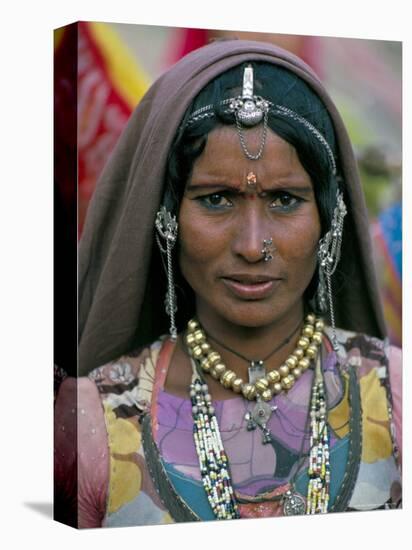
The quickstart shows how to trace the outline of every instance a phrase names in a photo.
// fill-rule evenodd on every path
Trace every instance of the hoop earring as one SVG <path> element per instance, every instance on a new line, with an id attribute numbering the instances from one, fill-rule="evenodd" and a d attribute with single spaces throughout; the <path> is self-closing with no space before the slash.
<path id="1" fill-rule="evenodd" d="M 167 284 L 168 288 L 166 294 L 164 303 L 166 312 L 170 319 L 170 325 L 169 329 L 171 340 L 177 341 L 177 330 L 175 322 L 175 314 L 177 311 L 177 304 L 175 287 L 173 275 L 172 250 L 177 240 L 178 226 L 175 216 L 168 212 L 165 206 L 162 206 L 157 213 L 155 223 L 155 227 L 157 231 L 155 235 L 157 243 L 162 254 L 166 256 L 166 263 L 165 268 L 167 276 Z M 166 242 L 166 248 L 163 247 L 161 242 L 160 237 Z"/>
<path id="2" fill-rule="evenodd" d="M 332 341 L 335 352 L 338 352 L 338 345 L 336 331 L 332 287 L 332 277 L 340 261 L 344 218 L 347 213 L 347 209 L 343 199 L 343 195 L 338 189 L 337 194 L 337 203 L 333 215 L 331 225 L 331 229 L 320 239 L 318 251 L 319 268 L 318 272 L 319 276 L 319 281 L 316 296 L 317 308 L 324 313 L 329 310 L 330 321 L 332 328 Z"/>

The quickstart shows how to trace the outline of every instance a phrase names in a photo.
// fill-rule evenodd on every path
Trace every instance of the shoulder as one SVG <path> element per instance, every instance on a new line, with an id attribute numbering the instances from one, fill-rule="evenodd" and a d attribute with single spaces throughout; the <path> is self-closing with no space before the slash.
<path id="1" fill-rule="evenodd" d="M 126 354 L 95 369 L 88 376 L 76 378 L 63 377 L 58 386 L 55 407 L 55 476 L 61 510 L 67 509 L 67 502 L 72 500 L 72 495 L 66 485 L 72 485 L 75 491 L 75 483 L 70 484 L 71 479 L 76 480 L 79 524 L 82 527 L 96 527 L 101 525 L 109 504 L 116 500 L 117 496 L 111 497 L 112 491 L 109 484 L 114 474 L 112 470 L 117 464 L 116 457 L 126 451 L 139 451 L 139 417 L 148 407 L 154 379 L 154 370 L 166 338 L 161 338 L 136 352 Z M 124 458 L 122 455 L 120 472 L 124 472 Z M 134 472 L 133 466 L 128 467 Z"/>
<path id="2" fill-rule="evenodd" d="M 339 349 L 338 354 L 345 357 L 350 361 L 356 357 L 363 357 L 394 368 L 400 368 L 402 354 L 401 349 L 395 346 L 391 345 L 388 339 L 384 340 L 367 334 L 337 328 L 336 331 Z M 326 326 L 325 332 L 329 339 L 332 340 L 332 327 Z"/>
<path id="3" fill-rule="evenodd" d="M 336 332 L 339 345 L 338 355 L 340 359 L 342 372 L 355 372 L 362 398 L 362 406 L 365 418 L 366 431 L 378 416 L 380 420 L 385 417 L 390 425 L 391 436 L 394 440 L 401 460 L 402 452 L 402 352 L 400 348 L 390 344 L 388 339 L 383 340 L 366 334 L 337 329 Z M 325 332 L 330 339 L 333 331 L 328 326 Z"/>
<path id="4" fill-rule="evenodd" d="M 89 373 L 87 377 L 90 381 L 94 382 L 103 392 L 105 388 L 109 389 L 114 386 L 125 386 L 137 381 L 143 375 L 143 371 L 155 366 L 158 356 L 165 341 L 165 337 L 160 337 L 159 339 L 146 346 L 127 353 L 108 362 L 96 368 Z"/>
<path id="5" fill-rule="evenodd" d="M 54 415 L 56 432 L 70 445 L 75 431 L 79 429 L 79 436 L 88 442 L 91 434 L 102 434 L 104 430 L 104 418 L 109 411 L 115 411 L 120 415 L 124 414 L 126 409 L 132 408 L 136 416 L 150 401 L 150 389 L 153 384 L 156 363 L 165 339 L 160 337 L 157 341 L 135 352 L 126 354 L 95 369 L 87 376 L 77 378 L 64 376 L 55 387 L 55 404 Z"/>
<path id="6" fill-rule="evenodd" d="M 141 348 L 126 353 L 96 368 L 88 374 L 88 378 L 96 382 L 98 382 L 103 379 L 108 383 L 113 382 L 121 382 L 130 381 L 132 377 L 137 377 L 142 366 L 148 361 L 154 360 L 159 352 L 166 338 L 161 336 L 159 339 Z"/>
<path id="7" fill-rule="evenodd" d="M 150 344 L 138 350 L 127 353 L 91 371 L 87 378 L 96 388 L 102 402 L 105 413 L 109 409 L 117 414 L 129 416 L 132 408 L 134 416 L 146 411 L 150 403 L 152 389 L 155 379 L 156 365 L 168 339 L 163 336 Z"/>
<path id="8" fill-rule="evenodd" d="M 401 393 L 402 376 L 402 350 L 398 347 L 391 345 L 388 339 L 383 340 L 367 334 L 344 330 L 337 327 L 336 332 L 338 343 L 338 357 L 344 370 L 356 367 L 359 377 L 362 377 L 369 373 L 371 369 L 375 370 L 377 376 L 383 383 L 385 379 L 391 387 L 392 392 L 398 395 Z M 331 327 L 327 326 L 325 332 L 328 338 L 332 341 L 332 331 Z"/>
<path id="9" fill-rule="evenodd" d="M 150 514 L 147 497 L 151 498 L 154 492 L 151 488 L 143 445 L 142 422 L 145 413 L 150 411 L 153 387 L 157 382 L 158 365 L 168 340 L 161 338 L 137 352 L 126 354 L 92 371 L 88 377 L 88 383 L 93 385 L 98 393 L 106 437 L 106 447 L 109 458 L 105 475 L 105 510 L 107 525 L 115 524 L 130 513 L 130 509 L 134 509 L 138 517 Z M 85 470 L 91 466 L 87 463 Z M 144 503 L 145 509 L 141 508 Z"/>
<path id="10" fill-rule="evenodd" d="M 355 367 L 359 379 L 365 378 L 373 369 L 376 376 L 392 395 L 396 407 L 400 408 L 402 389 L 402 350 L 398 347 L 390 344 L 389 340 L 384 340 L 362 333 L 353 332 L 340 329 L 336 329 L 336 333 L 338 341 L 339 347 L 338 355 L 344 371 Z M 326 327 L 325 331 L 330 340 L 332 337 L 332 328 Z"/>

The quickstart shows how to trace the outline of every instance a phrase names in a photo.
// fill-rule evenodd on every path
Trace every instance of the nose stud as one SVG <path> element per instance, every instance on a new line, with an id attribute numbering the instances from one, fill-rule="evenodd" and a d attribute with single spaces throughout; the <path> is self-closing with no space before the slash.
<path id="1" fill-rule="evenodd" d="M 263 247 L 261 253 L 262 251 L 263 258 L 265 262 L 271 261 L 273 259 L 273 255 L 271 255 L 275 252 L 276 248 L 274 247 L 272 238 L 268 238 L 270 239 L 264 239 L 263 242 Z"/>

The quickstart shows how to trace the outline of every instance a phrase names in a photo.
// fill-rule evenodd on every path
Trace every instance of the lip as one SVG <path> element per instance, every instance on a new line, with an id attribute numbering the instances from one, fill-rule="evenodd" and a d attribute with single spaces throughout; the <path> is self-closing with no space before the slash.
<path id="1" fill-rule="evenodd" d="M 239 298 L 253 300 L 263 299 L 271 295 L 274 290 L 279 283 L 281 279 L 266 276 L 239 274 L 227 276 L 221 278 L 222 281 L 229 290 Z"/>

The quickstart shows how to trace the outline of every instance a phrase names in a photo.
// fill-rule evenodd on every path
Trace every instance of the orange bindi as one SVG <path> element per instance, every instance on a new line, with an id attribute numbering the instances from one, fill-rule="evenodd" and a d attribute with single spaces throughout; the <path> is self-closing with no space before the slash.
<path id="1" fill-rule="evenodd" d="M 257 179 L 255 174 L 253 173 L 255 172 L 249 172 L 246 178 L 247 182 L 247 186 L 250 188 L 254 188 L 256 187 Z"/>

